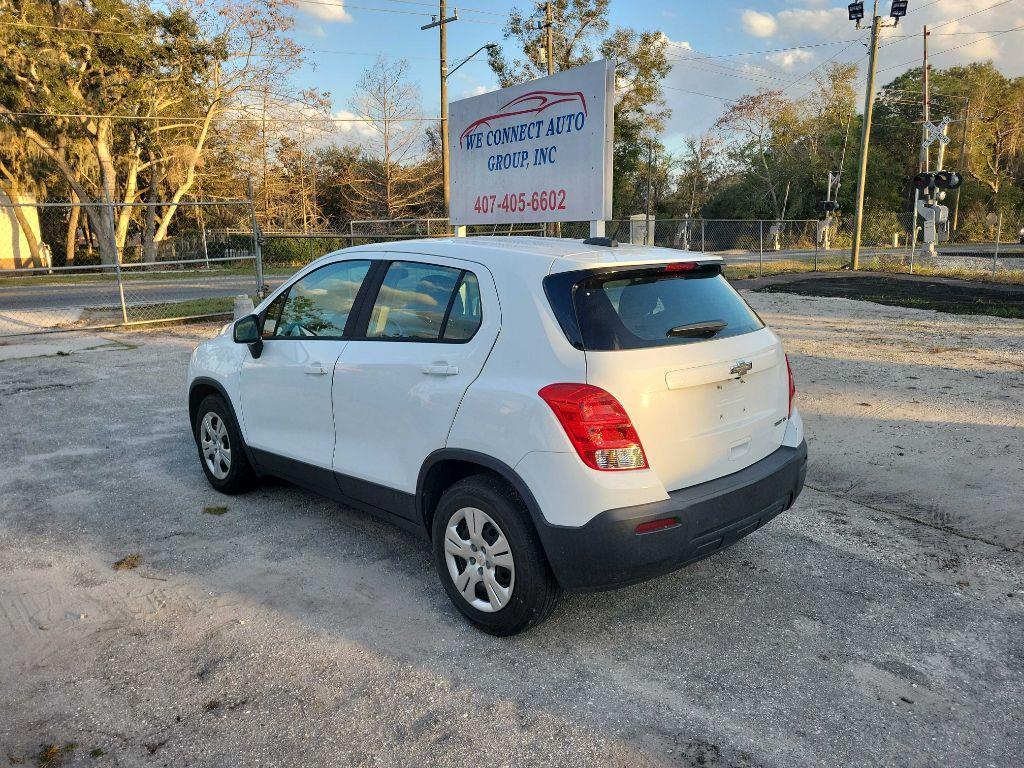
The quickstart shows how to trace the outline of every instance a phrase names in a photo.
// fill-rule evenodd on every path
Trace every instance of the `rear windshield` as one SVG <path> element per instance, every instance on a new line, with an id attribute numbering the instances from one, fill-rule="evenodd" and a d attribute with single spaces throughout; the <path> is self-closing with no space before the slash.
<path id="1" fill-rule="evenodd" d="M 750 333 L 764 327 L 758 317 L 731 287 L 716 266 L 691 272 L 666 271 L 664 267 L 640 270 L 634 269 L 594 275 L 577 280 L 571 288 L 572 302 L 579 339 L 584 349 L 596 351 L 623 350 L 692 343 Z"/>

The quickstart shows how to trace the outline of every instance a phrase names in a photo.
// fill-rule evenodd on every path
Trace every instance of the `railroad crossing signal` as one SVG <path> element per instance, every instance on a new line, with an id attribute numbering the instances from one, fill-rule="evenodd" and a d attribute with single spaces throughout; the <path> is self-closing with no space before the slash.
<path id="1" fill-rule="evenodd" d="M 942 121 L 938 124 L 926 122 L 925 127 L 928 135 L 923 141 L 923 146 L 927 147 L 937 141 L 944 145 L 948 144 L 950 139 L 945 130 L 950 123 L 949 117 L 944 117 Z"/>
<path id="2" fill-rule="evenodd" d="M 819 210 L 828 213 L 839 211 L 839 204 L 837 201 L 829 200 L 820 201 L 817 206 Z"/>
<path id="3" fill-rule="evenodd" d="M 929 172 L 920 173 L 915 176 L 912 182 L 912 186 L 919 191 L 933 193 L 936 189 L 949 190 L 958 188 L 962 183 L 963 179 L 962 175 L 957 172 L 944 170 L 933 173 Z"/>

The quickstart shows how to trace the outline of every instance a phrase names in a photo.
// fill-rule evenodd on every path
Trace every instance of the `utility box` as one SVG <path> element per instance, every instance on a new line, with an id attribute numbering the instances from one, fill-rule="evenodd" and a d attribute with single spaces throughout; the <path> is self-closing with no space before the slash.
<path id="1" fill-rule="evenodd" d="M 949 240 L 949 222 L 947 206 L 934 204 L 930 205 L 921 199 L 918 203 L 918 214 L 923 218 L 923 241 L 926 243 L 945 242 Z"/>
<path id="2" fill-rule="evenodd" d="M 654 245 L 654 240 L 655 220 L 653 216 L 649 218 L 644 214 L 635 214 L 630 217 L 630 243 L 640 245 Z"/>

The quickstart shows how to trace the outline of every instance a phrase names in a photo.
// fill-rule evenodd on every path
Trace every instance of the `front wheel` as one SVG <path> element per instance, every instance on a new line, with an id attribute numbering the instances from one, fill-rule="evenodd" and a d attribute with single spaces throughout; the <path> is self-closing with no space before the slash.
<path id="1" fill-rule="evenodd" d="M 251 489 L 257 482 L 256 475 L 247 458 L 240 433 L 228 406 L 219 395 L 209 395 L 200 402 L 193 428 L 202 468 L 210 484 L 217 490 L 226 494 L 237 494 Z"/>
<path id="2" fill-rule="evenodd" d="M 484 475 L 477 475 L 457 482 L 443 494 L 433 518 L 432 539 L 435 565 L 448 596 L 456 607 L 474 626 L 492 635 L 507 636 L 518 633 L 545 620 L 553 610 L 560 595 L 560 589 L 549 567 L 526 509 L 514 491 L 498 480 Z"/>

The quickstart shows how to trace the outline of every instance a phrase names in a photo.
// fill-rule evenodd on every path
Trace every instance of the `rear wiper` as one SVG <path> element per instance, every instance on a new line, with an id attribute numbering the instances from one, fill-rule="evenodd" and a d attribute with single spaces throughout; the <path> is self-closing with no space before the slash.
<path id="1" fill-rule="evenodd" d="M 692 337 L 696 338 L 705 337 L 710 337 L 715 335 L 727 327 L 727 322 L 720 320 L 712 320 L 680 325 L 669 329 L 666 333 L 667 336 L 676 337 Z"/>

